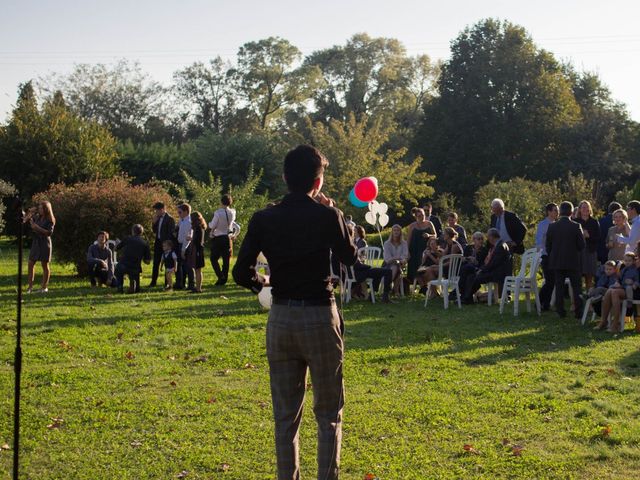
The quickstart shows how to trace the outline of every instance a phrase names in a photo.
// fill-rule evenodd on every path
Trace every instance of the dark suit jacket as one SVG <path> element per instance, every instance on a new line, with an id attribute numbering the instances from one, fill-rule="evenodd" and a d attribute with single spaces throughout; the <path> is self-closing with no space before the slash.
<path id="1" fill-rule="evenodd" d="M 504 219 L 507 231 L 512 240 L 516 245 L 511 249 L 512 253 L 522 254 L 525 251 L 523 243 L 525 236 L 527 232 L 527 228 L 517 215 L 515 213 L 504 210 Z M 497 218 L 496 215 L 492 214 L 490 225 L 492 229 L 496 227 Z"/>
<path id="2" fill-rule="evenodd" d="M 160 221 L 159 218 L 157 222 L 153 223 L 152 227 L 154 234 L 155 241 L 161 243 L 166 240 L 171 240 L 175 243 L 175 220 L 168 213 L 164 213 L 164 218 L 162 222 L 160 234 L 159 239 L 157 229 Z"/>
<path id="3" fill-rule="evenodd" d="M 149 263 L 151 259 L 151 255 L 149 245 L 146 240 L 139 236 L 132 236 L 127 237 L 116 246 L 116 250 L 123 250 L 119 262 L 130 271 L 137 272 L 142 272 L 141 262 Z"/>
<path id="4" fill-rule="evenodd" d="M 580 252 L 585 248 L 585 241 L 582 228 L 578 223 L 573 221 L 567 217 L 561 217 L 558 221 L 549 225 L 546 238 L 546 250 L 548 254 L 548 268 L 555 270 L 581 271 L 582 265 Z"/>
<path id="5" fill-rule="evenodd" d="M 442 233 L 442 224 L 440 218 L 435 215 L 431 215 L 427 218 L 432 223 L 434 227 L 436 232 L 436 236 L 440 237 Z"/>
<path id="6" fill-rule="evenodd" d="M 601 263 L 605 263 L 608 258 L 608 250 L 606 245 L 606 241 L 608 233 L 609 228 L 613 225 L 613 218 L 612 214 L 608 214 L 600 219 L 599 224 L 600 229 L 600 233 L 598 242 L 598 259 Z"/>
<path id="7" fill-rule="evenodd" d="M 504 241 L 500 240 L 496 244 L 492 256 L 487 265 L 481 265 L 480 270 L 481 272 L 494 274 L 498 277 L 505 277 L 512 274 L 513 267 L 512 260 L 512 256 L 508 246 Z"/>

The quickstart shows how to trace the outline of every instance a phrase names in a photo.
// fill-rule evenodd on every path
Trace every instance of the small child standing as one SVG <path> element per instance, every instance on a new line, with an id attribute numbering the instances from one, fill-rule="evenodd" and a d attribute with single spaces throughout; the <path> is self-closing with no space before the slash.
<path id="1" fill-rule="evenodd" d="M 174 249 L 173 241 L 169 240 L 165 240 L 163 243 L 163 247 L 162 264 L 165 270 L 165 289 L 169 290 L 173 288 L 173 274 L 175 271 L 177 264 L 177 256 Z"/>
<path id="2" fill-rule="evenodd" d="M 586 297 L 592 299 L 604 296 L 607 289 L 613 287 L 618 281 L 618 277 L 616 267 L 616 261 L 611 260 L 604 263 L 604 270 L 598 278 L 595 286 L 590 289 Z"/>

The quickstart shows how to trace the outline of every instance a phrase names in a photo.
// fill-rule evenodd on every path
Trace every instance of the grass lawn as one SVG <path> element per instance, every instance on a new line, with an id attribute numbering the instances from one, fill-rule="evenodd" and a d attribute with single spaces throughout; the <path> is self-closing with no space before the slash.
<path id="1" fill-rule="evenodd" d="M 369 471 L 384 479 L 531 479 L 554 478 L 637 479 L 640 468 L 640 337 L 628 331 L 616 337 L 580 326 L 571 318 L 560 320 L 553 314 L 499 315 L 497 307 L 482 305 L 444 311 L 441 302 L 433 301 L 426 310 L 420 297 L 389 305 L 355 302 L 346 307 L 346 400 L 341 478 L 360 479 Z M 272 417 L 265 346 L 266 315 L 254 297 L 236 286 L 213 287 L 213 274 L 207 269 L 204 295 L 155 291 L 134 295 L 117 295 L 107 289 L 89 289 L 87 280 L 75 278 L 69 269 L 54 264 L 50 293 L 29 295 L 24 299 L 22 472 L 25 479 L 274 479 L 275 466 Z M 0 443 L 11 443 L 15 325 L 15 253 L 6 242 L 0 244 Z M 301 437 L 303 478 L 315 477 L 315 429 L 310 388 Z M 0 479 L 9 478 L 12 450 L 1 450 Z"/>

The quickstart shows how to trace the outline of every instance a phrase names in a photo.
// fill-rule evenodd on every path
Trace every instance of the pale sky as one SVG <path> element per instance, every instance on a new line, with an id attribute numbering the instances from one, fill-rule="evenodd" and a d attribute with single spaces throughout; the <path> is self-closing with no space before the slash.
<path id="1" fill-rule="evenodd" d="M 365 32 L 372 36 L 394 37 L 403 42 L 410 54 L 426 53 L 434 59 L 446 59 L 449 54 L 449 43 L 466 26 L 488 17 L 505 19 L 525 27 L 538 45 L 551 51 L 560 59 L 568 59 L 579 69 L 597 72 L 613 93 L 614 98 L 626 104 L 633 119 L 640 122 L 640 97 L 637 93 L 640 74 L 640 2 L 633 0 L 537 0 L 469 0 L 447 1 L 414 0 L 322 1 L 311 2 L 286 0 L 262 1 L 146 0 L 0 0 L 0 121 L 4 121 L 15 103 L 19 83 L 55 72 L 69 72 L 75 63 L 111 63 L 122 57 L 138 61 L 155 80 L 168 84 L 174 71 L 195 61 L 208 59 L 218 55 L 233 61 L 238 48 L 243 43 L 273 36 L 286 38 L 305 53 L 343 43 L 355 33 Z"/>

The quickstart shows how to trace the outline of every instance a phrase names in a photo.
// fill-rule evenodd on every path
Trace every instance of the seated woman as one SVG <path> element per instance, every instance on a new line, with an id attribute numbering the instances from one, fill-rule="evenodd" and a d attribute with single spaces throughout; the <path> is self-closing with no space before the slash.
<path id="1" fill-rule="evenodd" d="M 463 303 L 470 304 L 474 303 L 473 296 L 480 288 L 482 284 L 491 283 L 495 283 L 502 284 L 505 277 L 511 274 L 513 266 L 512 263 L 512 256 L 508 246 L 500 237 L 500 232 L 494 228 L 490 228 L 487 233 L 487 237 L 490 247 L 489 251 L 481 265 L 474 275 L 469 275 L 465 281 L 465 285 L 461 288 L 464 292 Z"/>
<path id="2" fill-rule="evenodd" d="M 366 240 L 366 233 L 364 227 L 360 225 L 356 225 L 354 231 L 354 242 L 358 251 L 363 248 L 367 248 L 368 244 Z M 364 262 L 366 259 L 364 254 L 359 255 L 361 261 Z"/>
<path id="3" fill-rule="evenodd" d="M 384 242 L 383 251 L 384 267 L 389 267 L 392 271 L 393 293 L 398 295 L 400 291 L 400 284 L 399 280 L 401 275 L 402 269 L 407 263 L 409 254 L 407 242 L 403 238 L 401 225 L 395 224 L 392 228 L 391 234 L 388 240 Z"/>
<path id="4" fill-rule="evenodd" d="M 457 241 L 457 233 L 452 227 L 446 227 L 443 231 L 443 238 L 445 243 L 445 247 L 442 252 L 441 256 L 445 256 L 455 254 L 462 254 L 463 250 L 461 246 Z M 438 278 L 439 272 L 439 264 L 429 266 L 425 271 L 422 281 L 424 286 L 428 285 L 429 282 Z M 443 265 L 443 274 L 448 276 L 448 260 Z M 438 294 L 434 289 L 432 291 L 434 296 Z"/>
<path id="5" fill-rule="evenodd" d="M 422 255 L 422 262 L 420 266 L 417 270 L 415 276 L 417 283 L 420 287 L 420 293 L 426 293 L 428 282 L 434 279 L 433 268 L 435 266 L 435 274 L 437 277 L 437 271 L 439 259 L 442 255 L 442 249 L 439 247 L 437 237 L 434 234 L 427 239 L 427 246 Z"/>
<path id="6" fill-rule="evenodd" d="M 618 242 L 618 235 L 628 236 L 630 232 L 630 227 L 628 221 L 628 213 L 623 209 L 619 209 L 613 212 L 612 217 L 614 225 L 609 228 L 606 237 L 606 247 L 608 250 L 607 260 L 622 261 L 626 250 L 626 244 Z"/>

